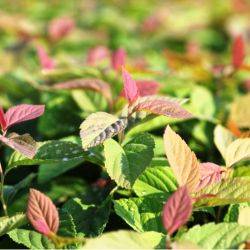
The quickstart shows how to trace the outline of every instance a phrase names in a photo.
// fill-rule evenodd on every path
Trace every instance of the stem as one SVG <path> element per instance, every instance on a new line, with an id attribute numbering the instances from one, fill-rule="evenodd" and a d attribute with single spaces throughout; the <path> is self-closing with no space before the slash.
<path id="1" fill-rule="evenodd" d="M 1 173 L 1 188 L 0 199 L 2 204 L 3 210 L 5 216 L 8 216 L 7 207 L 7 205 L 4 199 L 4 175 L 2 171 Z"/>

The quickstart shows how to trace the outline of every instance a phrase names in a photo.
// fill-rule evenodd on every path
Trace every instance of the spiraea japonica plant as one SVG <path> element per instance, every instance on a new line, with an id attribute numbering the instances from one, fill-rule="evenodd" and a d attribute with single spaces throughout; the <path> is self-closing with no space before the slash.
<path id="1" fill-rule="evenodd" d="M 55 249 L 248 249 L 250 245 L 250 121 L 249 40 L 248 33 L 250 6 L 246 1 L 190 1 L 119 1 L 119 5 L 109 1 L 29 1 L 4 5 L 0 1 L 0 60 L 0 94 L 0 248 Z M 13 15 L 14 8 L 18 8 L 18 15 Z"/>

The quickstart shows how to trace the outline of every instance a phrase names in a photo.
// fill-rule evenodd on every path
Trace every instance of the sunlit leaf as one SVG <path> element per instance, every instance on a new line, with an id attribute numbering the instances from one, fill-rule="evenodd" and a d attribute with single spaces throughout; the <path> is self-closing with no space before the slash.
<path id="1" fill-rule="evenodd" d="M 245 54 L 245 46 L 244 41 L 242 35 L 238 35 L 233 42 L 232 53 L 232 64 L 237 70 L 241 66 L 244 60 Z"/>
<path id="2" fill-rule="evenodd" d="M 246 138 L 244 139 L 238 139 L 232 142 L 227 148 L 225 158 L 226 164 L 228 167 L 233 165 L 240 161 L 250 159 L 250 138 Z"/>
<path id="3" fill-rule="evenodd" d="M 165 131 L 164 138 L 165 150 L 169 163 L 180 186 L 186 185 L 189 191 L 191 192 L 195 191 L 200 179 L 199 167 L 199 163 L 195 155 L 188 146 L 181 138 L 178 134 L 177 134 L 168 126 Z"/>
<path id="4" fill-rule="evenodd" d="M 250 226 L 250 207 L 241 207 L 243 208 L 239 208 L 238 224 L 239 223 L 241 225 Z"/>
<path id="5" fill-rule="evenodd" d="M 126 118 L 122 118 L 120 119 L 110 114 L 103 112 L 96 112 L 98 113 L 94 113 L 87 117 L 85 121 L 81 124 L 80 129 L 80 134 L 82 141 L 82 145 L 83 149 L 87 149 L 91 147 L 96 146 L 102 143 L 107 139 L 112 137 L 116 135 L 125 129 L 127 125 L 127 120 Z"/>
<path id="6" fill-rule="evenodd" d="M 220 152 L 224 159 L 225 159 L 226 155 L 226 150 L 229 145 L 230 144 L 236 139 L 232 133 L 227 129 L 224 127 L 220 125 L 217 125 L 214 130 L 214 142 L 216 146 Z"/>

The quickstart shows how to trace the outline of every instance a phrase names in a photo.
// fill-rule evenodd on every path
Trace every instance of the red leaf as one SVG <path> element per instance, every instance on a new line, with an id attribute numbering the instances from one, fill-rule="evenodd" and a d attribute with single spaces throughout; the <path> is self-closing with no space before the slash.
<path id="1" fill-rule="evenodd" d="M 113 69 L 117 71 L 121 69 L 121 67 L 125 65 L 126 53 L 126 51 L 124 49 L 120 48 L 118 49 L 112 53 L 111 61 Z"/>
<path id="2" fill-rule="evenodd" d="M 60 40 L 66 36 L 74 29 L 75 25 L 75 24 L 74 20 L 68 17 L 60 17 L 62 18 L 57 18 L 51 21 L 51 22 L 49 25 L 49 37 L 50 37 L 52 41 L 56 41 Z"/>
<path id="3" fill-rule="evenodd" d="M 240 68 L 244 60 L 245 54 L 245 46 L 244 41 L 242 35 L 240 35 L 236 37 L 233 43 L 232 52 L 232 64 L 236 69 Z"/>
<path id="4" fill-rule="evenodd" d="M 15 124 L 30 120 L 34 119 L 40 116 L 44 113 L 45 106 L 43 105 L 36 105 L 22 104 L 10 108 L 6 113 L 5 116 L 6 124 L 6 129 Z"/>
<path id="5" fill-rule="evenodd" d="M 55 84 L 52 88 L 57 89 L 89 89 L 100 93 L 109 101 L 113 100 L 112 99 L 112 96 L 110 86 L 109 84 L 99 79 L 88 79 L 84 78 L 86 79 L 77 79 L 65 82 Z"/>
<path id="6" fill-rule="evenodd" d="M 43 70 L 50 70 L 55 68 L 55 63 L 53 59 L 49 57 L 49 56 L 45 50 L 42 46 L 37 46 L 37 52 L 40 64 Z"/>
<path id="7" fill-rule="evenodd" d="M 129 73 L 126 71 L 124 67 L 122 67 L 122 74 L 124 86 L 124 91 L 126 99 L 128 100 L 130 104 L 132 103 L 138 98 L 139 94 L 137 86 L 135 80 L 133 80 Z"/>
<path id="8" fill-rule="evenodd" d="M 164 206 L 163 211 L 163 223 L 165 228 L 168 232 L 169 235 L 171 235 L 183 225 L 186 223 L 191 215 L 192 211 L 192 200 L 190 196 L 186 187 L 182 186 L 174 193 L 169 198 Z"/>
<path id="9" fill-rule="evenodd" d="M 163 115 L 175 118 L 182 118 L 184 119 L 193 117 L 191 113 L 188 112 L 188 111 L 181 107 L 180 103 L 177 100 L 166 97 L 154 95 L 149 96 L 141 97 L 133 104 L 132 111 L 130 112 L 146 111 L 155 114 L 159 115 Z"/>
<path id="10" fill-rule="evenodd" d="M 47 236 L 51 234 L 52 233 L 57 233 L 59 226 L 59 217 L 58 212 L 55 206 L 49 197 L 48 197 L 39 191 L 34 189 L 30 189 L 28 201 L 27 211 L 26 214 L 30 222 L 35 229 L 39 232 Z"/>
<path id="11" fill-rule="evenodd" d="M 101 61 L 105 59 L 109 58 L 109 50 L 104 46 L 99 46 L 97 47 L 92 48 L 88 51 L 87 58 L 87 64 L 90 65 L 94 66 L 98 64 Z"/>
<path id="12" fill-rule="evenodd" d="M 207 163 L 201 163 L 200 166 L 200 181 L 198 185 L 197 190 L 198 191 L 203 188 L 207 186 L 221 181 L 223 172 L 225 171 L 223 168 L 216 164 L 209 162 L 205 162 Z"/>
<path id="13" fill-rule="evenodd" d="M 0 109 L 0 124 L 3 131 L 7 130 L 6 129 L 6 124 L 5 115 L 3 110 L 1 106 Z"/>

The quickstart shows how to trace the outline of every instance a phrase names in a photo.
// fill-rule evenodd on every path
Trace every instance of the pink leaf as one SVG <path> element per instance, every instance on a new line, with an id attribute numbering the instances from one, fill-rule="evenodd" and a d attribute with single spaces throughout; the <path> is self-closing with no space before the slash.
<path id="1" fill-rule="evenodd" d="M 95 91 L 101 93 L 107 100 L 111 102 L 112 98 L 112 94 L 111 92 L 110 85 L 107 83 L 99 79 L 94 79 L 88 78 L 90 79 L 85 78 L 83 79 L 78 79 L 72 80 L 65 82 L 55 84 L 52 88 L 57 89 L 87 89 Z"/>
<path id="2" fill-rule="evenodd" d="M 48 235 L 51 233 L 57 233 L 59 226 L 59 217 L 58 212 L 55 206 L 49 197 L 48 197 L 39 191 L 34 189 L 30 189 L 28 201 L 27 211 L 26 214 L 30 222 L 35 229 L 39 232 L 43 234 Z"/>
<path id="3" fill-rule="evenodd" d="M 5 144 L 11 148 L 19 152 L 27 157 L 31 159 L 35 156 L 36 152 L 36 143 L 33 139 L 29 134 L 19 135 L 15 134 L 9 137 L 1 136 L 0 135 L 0 140 Z"/>
<path id="4" fill-rule="evenodd" d="M 150 113 L 151 113 L 159 115 L 163 115 L 175 118 L 180 118 L 185 119 L 194 117 L 192 115 L 192 114 L 188 112 L 188 111 L 181 107 L 180 103 L 177 100 L 166 97 L 154 95 L 150 95 L 152 96 L 147 96 L 138 98 L 138 100 L 133 104 L 131 112 L 146 111 Z"/>
<path id="5" fill-rule="evenodd" d="M 144 80 L 136 80 L 136 84 L 138 89 L 139 95 L 139 96 L 144 97 L 142 96 L 154 95 L 158 93 L 160 87 L 159 83 L 155 82 L 156 81 Z M 125 94 L 124 89 L 123 89 L 120 95 L 121 96 L 125 97 Z"/>
<path id="6" fill-rule="evenodd" d="M 125 65 L 126 53 L 126 51 L 124 49 L 120 48 L 118 49 L 112 53 L 111 61 L 113 69 L 117 71 L 118 71 L 122 68 L 121 67 Z"/>
<path id="7" fill-rule="evenodd" d="M 39 232 L 44 235 L 49 236 L 51 233 L 51 231 L 46 223 L 43 219 L 40 219 L 33 221 L 33 227 Z"/>
<path id="8" fill-rule="evenodd" d="M 124 86 L 124 91 L 126 99 L 128 100 L 130 104 L 132 103 L 138 98 L 139 94 L 137 86 L 135 80 L 133 80 L 129 73 L 126 71 L 124 67 L 122 69 L 122 74 Z"/>
<path id="9" fill-rule="evenodd" d="M 6 124 L 5 115 L 3 110 L 1 106 L 0 109 L 0 124 L 3 131 L 7 130 L 6 129 Z"/>
<path id="10" fill-rule="evenodd" d="M 222 177 L 222 175 L 225 170 L 221 167 L 220 166 L 210 162 L 205 162 L 207 163 L 201 163 L 200 166 L 200 179 L 199 183 L 197 187 L 197 191 L 207 186 L 221 181 Z"/>
<path id="11" fill-rule="evenodd" d="M 109 58 L 109 50 L 104 46 L 100 46 L 92 48 L 88 51 L 87 58 L 87 64 L 92 66 L 96 66 L 99 62 L 105 59 Z"/>
<path id="12" fill-rule="evenodd" d="M 238 35 L 235 39 L 233 43 L 232 52 L 232 64 L 236 69 L 240 68 L 244 60 L 245 54 L 245 46 L 244 41 L 242 35 Z"/>
<path id="13" fill-rule="evenodd" d="M 60 17 L 62 18 L 57 18 L 51 21 L 49 25 L 49 31 L 48 29 L 50 39 L 53 41 L 58 41 L 65 37 L 75 28 L 75 24 L 74 20 L 68 17 Z"/>
<path id="14" fill-rule="evenodd" d="M 34 119 L 40 116 L 44 113 L 45 107 L 44 105 L 36 105 L 23 104 L 19 105 L 12 107 L 6 112 L 5 117 L 6 122 L 7 126 L 6 128 L 8 128 L 13 125 L 19 123 L 30 120 Z"/>
<path id="15" fill-rule="evenodd" d="M 154 95 L 158 93 L 160 87 L 159 83 L 155 82 L 156 81 L 144 80 L 137 80 L 136 83 L 139 91 L 139 95 L 143 97 L 143 96 Z"/>
<path id="16" fill-rule="evenodd" d="M 169 235 L 171 235 L 183 225 L 186 223 L 191 215 L 192 211 L 192 200 L 190 196 L 186 187 L 182 186 L 174 193 L 169 198 L 164 206 L 163 211 L 163 222 L 164 226 L 168 232 Z"/>
<path id="17" fill-rule="evenodd" d="M 38 46 L 37 48 L 37 52 L 40 64 L 42 68 L 42 69 L 46 70 L 50 70 L 55 68 L 55 63 L 53 59 L 49 57 L 49 56 L 45 50 L 42 46 Z"/>

